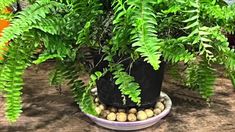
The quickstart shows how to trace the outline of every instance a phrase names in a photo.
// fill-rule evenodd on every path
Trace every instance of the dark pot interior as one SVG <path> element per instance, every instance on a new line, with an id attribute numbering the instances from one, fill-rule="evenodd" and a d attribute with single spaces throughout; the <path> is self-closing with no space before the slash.
<path id="1" fill-rule="evenodd" d="M 135 78 L 136 82 L 140 84 L 141 90 L 141 106 L 139 106 L 144 108 L 148 107 L 152 107 L 155 104 L 157 99 L 160 95 L 161 88 L 164 74 L 164 62 L 162 62 L 159 70 L 157 71 L 153 70 L 152 66 L 149 64 L 141 60 L 139 60 L 134 63 L 130 73 Z M 121 93 L 118 88 L 115 84 L 111 73 L 107 73 L 106 75 L 99 80 L 97 82 L 98 96 L 101 102 L 109 106 L 111 106 L 119 108 L 124 108 L 137 107 L 137 105 L 133 102 L 126 96 L 125 95 L 126 100 L 126 104 L 124 106 L 123 102 L 123 98 L 121 95 Z M 96 68 L 96 70 L 101 70 L 106 67 L 107 67 L 107 62 L 101 62 Z M 123 63 L 126 68 L 130 64 L 130 60 Z M 99 61 L 94 61 L 97 62 Z"/>

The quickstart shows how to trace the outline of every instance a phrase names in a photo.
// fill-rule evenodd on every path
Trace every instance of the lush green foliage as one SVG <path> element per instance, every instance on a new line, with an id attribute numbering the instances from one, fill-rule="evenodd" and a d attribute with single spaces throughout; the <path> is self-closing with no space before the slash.
<path id="1" fill-rule="evenodd" d="M 208 99 L 209 99 L 209 97 L 213 95 L 213 87 L 215 79 L 215 70 L 209 66 L 207 62 L 199 61 L 200 62 L 195 62 L 191 64 L 189 64 L 188 68 L 186 70 L 186 86 L 187 86 L 191 88 L 195 89 L 199 91 L 203 98 Z"/>
<path id="2" fill-rule="evenodd" d="M 90 80 L 89 85 L 85 86 L 84 82 L 80 79 L 79 80 L 79 76 L 81 73 L 82 69 L 81 64 L 75 61 L 73 62 L 69 61 L 65 63 L 58 62 L 58 65 L 57 65 L 55 70 L 51 73 L 53 74 L 50 78 L 51 81 L 50 81 L 52 85 L 61 85 L 61 82 L 62 84 L 64 80 L 67 80 L 68 81 L 67 85 L 70 86 L 71 90 L 72 90 L 75 101 L 79 104 L 82 111 L 86 112 L 90 114 L 97 115 L 96 111 L 95 110 L 95 105 L 93 101 L 94 100 L 92 96 L 91 95 L 90 91 L 95 85 L 96 80 L 100 78 L 102 75 L 102 73 L 100 72 L 96 72 L 90 76 Z"/>
<path id="3" fill-rule="evenodd" d="M 0 3 L 0 10 L 1 12 L 4 8 L 5 10 L 5 7 L 7 7 L 14 3 L 15 2 L 17 1 L 15 0 L 1 0 Z"/>
<path id="4" fill-rule="evenodd" d="M 33 39 L 33 37 L 37 36 L 36 34 L 32 35 L 26 34 L 21 38 L 31 38 L 32 40 L 28 41 L 21 40 L 15 39 L 10 45 L 9 50 L 7 56 L 8 59 L 5 61 L 3 63 L 0 70 L 1 70 L 0 79 L 0 92 L 2 91 L 6 96 L 6 117 L 11 121 L 15 121 L 20 115 L 22 106 L 21 105 L 21 90 L 23 86 L 23 81 L 22 77 L 25 69 L 31 64 L 31 60 L 33 59 L 33 54 L 39 42 L 34 40 Z"/>
<path id="5" fill-rule="evenodd" d="M 39 64 L 44 62 L 49 59 L 56 59 L 57 65 L 50 75 L 51 85 L 60 85 L 65 80 L 71 88 L 75 99 L 83 111 L 95 115 L 93 100 L 89 90 L 95 86 L 95 81 L 107 72 L 112 73 L 116 83 L 123 95 L 126 95 L 134 102 L 141 105 L 139 96 L 141 92 L 138 84 L 122 64 L 123 61 L 128 59 L 134 61 L 142 58 L 147 62 L 151 64 L 157 71 L 162 60 L 175 64 L 178 62 L 184 62 L 187 66 L 185 72 L 185 85 L 197 91 L 207 100 L 213 93 L 213 86 L 216 76 L 212 65 L 218 63 L 224 65 L 234 85 L 235 83 L 235 56 L 234 51 L 229 48 L 225 34 L 235 32 L 235 5 L 228 6 L 221 0 L 86 0 L 30 0 L 31 5 L 27 8 L 15 14 L 8 16 L 0 13 L 0 18 L 8 18 L 11 22 L 11 26 L 7 28 L 3 31 L 3 35 L 0 39 L 0 48 L 6 48 L 5 43 L 10 42 L 9 51 L 0 50 L 0 54 L 4 54 L 4 60 L 0 67 L 0 92 L 4 94 L 6 98 L 6 117 L 13 122 L 17 119 L 21 111 L 21 91 L 23 83 L 22 76 L 25 69 L 32 63 Z M 94 64 L 92 64 L 93 51 L 103 54 L 101 61 L 107 61 L 108 65 L 101 73 L 92 71 Z M 89 83 L 85 85 L 79 77 L 83 74 L 84 70 L 91 74 Z M 0 0 L 0 10 L 16 1 L 14 0 Z M 33 56 L 34 52 L 38 47 L 44 50 L 38 57 Z M 130 66 L 128 70 L 132 70 Z"/>

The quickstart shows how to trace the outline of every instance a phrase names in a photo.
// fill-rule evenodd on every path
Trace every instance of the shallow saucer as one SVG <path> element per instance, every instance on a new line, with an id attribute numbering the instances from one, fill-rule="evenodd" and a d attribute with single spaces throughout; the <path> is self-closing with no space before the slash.
<path id="1" fill-rule="evenodd" d="M 98 125 L 109 129 L 118 130 L 136 130 L 146 128 L 155 124 L 158 122 L 169 113 L 172 105 L 172 101 L 171 100 L 167 94 L 163 92 L 161 92 L 160 97 L 163 97 L 165 100 L 165 108 L 160 114 L 148 119 L 142 121 L 126 122 L 111 121 L 101 118 L 85 113 L 90 119 Z"/>

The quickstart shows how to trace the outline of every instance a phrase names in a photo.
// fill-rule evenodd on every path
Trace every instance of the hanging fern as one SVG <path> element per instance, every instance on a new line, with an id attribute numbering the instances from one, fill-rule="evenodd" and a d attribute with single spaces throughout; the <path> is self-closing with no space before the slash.
<path id="1" fill-rule="evenodd" d="M 80 40 L 80 37 L 85 35 L 83 30 L 85 29 L 87 31 L 92 29 L 93 24 L 95 25 L 96 22 L 98 18 L 98 16 L 102 15 L 103 11 L 101 9 L 101 3 L 97 0 L 91 0 L 89 1 L 72 1 L 71 4 L 70 13 L 66 14 L 64 17 L 66 24 L 65 31 L 66 31 L 64 35 L 65 35 L 70 38 L 78 40 L 77 41 L 78 44 Z M 90 32 L 86 32 L 87 35 L 90 34 L 91 30 Z M 90 40 L 88 42 L 84 42 L 85 44 L 92 40 Z M 90 26 L 87 25 L 90 23 Z M 83 35 L 80 34 L 83 33 Z"/>
<path id="2" fill-rule="evenodd" d="M 44 53 L 48 54 L 50 56 L 51 54 L 55 55 L 55 58 L 57 55 L 57 58 L 61 58 L 63 61 L 63 58 L 70 57 L 68 58 L 75 59 L 76 55 L 75 49 L 73 49 L 73 45 L 72 45 L 70 40 L 68 40 L 62 36 L 56 35 L 44 34 L 41 39 L 43 40 L 44 44 L 44 46 L 46 49 Z"/>
<path id="3" fill-rule="evenodd" d="M 58 63 L 56 68 L 57 72 L 57 77 L 63 76 L 64 79 L 68 80 L 68 84 L 70 87 L 72 91 L 76 102 L 78 103 L 82 101 L 82 96 L 85 90 L 85 86 L 83 82 L 79 79 L 81 68 L 79 65 L 75 65 L 77 64 L 72 62 L 66 63 L 60 63 L 62 62 Z"/>
<path id="4" fill-rule="evenodd" d="M 131 18 L 131 8 L 126 8 L 127 6 L 127 2 L 125 2 L 122 0 L 114 0 L 113 4 L 112 4 L 114 11 L 114 15 L 115 17 L 113 21 L 114 26 L 113 31 L 114 36 L 112 38 L 112 45 L 113 43 L 112 50 L 113 54 L 116 54 L 117 51 L 124 53 L 129 49 L 128 46 L 130 43 L 130 36 L 132 27 Z"/>
<path id="5" fill-rule="evenodd" d="M 97 115 L 96 111 L 95 110 L 95 105 L 93 101 L 94 100 L 90 92 L 91 88 L 93 88 L 95 84 L 95 81 L 101 77 L 103 73 L 97 72 L 91 75 L 88 85 L 85 85 L 83 81 L 80 78 L 79 80 L 80 73 L 81 75 L 82 68 L 81 64 L 74 62 L 70 62 L 72 61 L 65 63 L 58 63 L 56 69 L 56 73 L 51 80 L 51 84 L 61 85 L 62 84 L 58 82 L 58 80 L 61 81 L 65 79 L 68 80 L 68 83 L 67 83 L 72 91 L 74 98 L 77 104 L 79 104 L 80 107 L 83 112 L 88 113 L 93 115 Z"/>
<path id="6" fill-rule="evenodd" d="M 210 42 L 212 42 L 208 36 L 209 35 L 212 33 L 208 32 L 209 27 L 203 26 L 201 22 L 200 24 L 200 19 L 201 5 L 199 1 L 200 0 L 195 0 L 197 1 L 190 1 L 190 4 L 192 8 L 194 8 L 195 9 L 185 11 L 185 13 L 189 15 L 191 17 L 187 19 L 182 22 L 187 23 L 187 26 L 182 29 L 190 30 L 192 31 L 189 35 L 188 37 L 193 39 L 192 45 L 193 43 L 193 45 L 197 44 L 198 45 L 199 55 L 205 54 L 208 61 L 210 61 L 212 60 L 214 56 L 211 50 L 212 46 L 211 47 Z M 188 39 L 187 37 L 186 39 Z"/>
<path id="7" fill-rule="evenodd" d="M 202 96 L 204 98 L 208 100 L 209 100 L 209 96 L 210 98 L 213 94 L 214 88 L 213 88 L 215 81 L 216 76 L 215 75 L 215 70 L 209 66 L 207 62 L 197 62 L 200 64 L 197 64 L 193 63 L 189 65 L 186 71 L 186 86 L 187 86 L 199 92 Z"/>
<path id="8" fill-rule="evenodd" d="M 156 1 L 152 0 L 142 0 L 138 1 L 134 0 L 129 0 L 128 3 L 129 4 L 132 11 L 132 20 L 134 29 L 132 31 L 133 35 L 131 39 L 132 39 L 133 44 L 132 45 L 133 47 L 137 47 L 136 51 L 140 53 L 142 57 L 144 57 L 146 61 L 152 65 L 155 70 L 157 70 L 161 61 L 159 60 L 161 55 L 160 51 L 159 51 L 161 44 L 160 40 L 158 40 L 156 33 L 156 24 L 157 26 L 156 19 L 156 14 L 155 16 L 153 7 L 156 3 Z"/>
<path id="9" fill-rule="evenodd" d="M 194 54 L 190 53 L 185 47 L 182 43 L 181 41 L 174 39 L 170 39 L 172 40 L 165 41 L 164 45 L 163 45 L 161 50 L 164 58 L 165 60 L 170 62 L 175 63 L 181 61 L 185 62 L 186 63 L 190 61 L 196 60 L 195 59 L 195 58 Z"/>
<path id="10" fill-rule="evenodd" d="M 58 15 L 53 14 L 52 16 L 48 16 L 41 20 L 40 19 L 40 23 L 37 23 L 32 26 L 32 28 L 34 28 L 42 30 L 44 32 L 48 33 L 52 35 L 57 35 L 61 34 L 61 31 L 63 31 L 63 27 L 65 24 L 66 23 L 63 17 Z"/>
<path id="11" fill-rule="evenodd" d="M 168 69 L 167 72 L 172 78 L 172 79 L 177 80 L 175 81 L 179 84 L 183 84 L 184 82 L 184 75 L 183 77 L 184 74 L 183 73 L 185 66 L 181 64 L 174 64 L 170 65 L 166 68 Z"/>
<path id="12" fill-rule="evenodd" d="M 234 71 L 235 69 L 235 56 L 234 51 L 235 53 L 234 49 L 230 49 L 229 46 L 229 44 L 226 37 L 225 36 L 220 30 L 218 26 L 217 28 L 210 29 L 210 31 L 212 34 L 212 39 L 214 39 L 213 47 L 215 47 L 216 51 L 216 53 L 221 57 L 217 60 L 221 63 L 224 64 L 226 68 L 230 71 Z"/>
<path id="13" fill-rule="evenodd" d="M 35 49 L 34 45 L 23 45 L 18 43 L 12 42 L 9 50 L 7 54 L 7 60 L 5 61 L 3 66 L 1 70 L 0 79 L 0 89 L 3 89 L 5 95 L 6 103 L 6 116 L 8 120 L 14 122 L 20 115 L 22 106 L 21 102 L 21 91 L 23 87 L 23 81 L 22 77 L 25 69 L 30 65 L 32 56 Z"/>
<path id="14" fill-rule="evenodd" d="M 217 28 L 211 29 L 212 35 L 213 40 L 214 38 L 213 48 L 214 46 L 219 57 L 218 62 L 225 65 L 225 67 L 230 78 L 232 82 L 234 89 L 235 87 L 235 73 L 234 75 L 235 67 L 235 50 L 228 47 L 229 43 L 228 44 L 227 39 L 224 34 L 220 31 L 218 27 Z"/>
<path id="15" fill-rule="evenodd" d="M 140 95 L 141 91 L 139 88 L 140 88 L 139 84 L 135 82 L 135 81 L 134 77 L 130 76 L 129 74 L 125 72 L 123 66 L 120 64 L 118 65 L 113 69 L 115 69 L 113 73 L 114 77 L 112 77 L 116 80 L 115 83 L 117 86 L 118 84 L 118 87 L 123 95 L 127 95 L 131 100 L 139 105 L 140 105 L 141 101 Z"/>
<path id="16" fill-rule="evenodd" d="M 1 0 L 0 3 L 0 11 L 4 10 L 5 8 L 10 6 L 18 0 Z"/>
<path id="17" fill-rule="evenodd" d="M 134 77 L 130 75 L 126 72 L 124 67 L 122 63 L 121 65 L 120 62 L 116 63 L 115 62 L 113 59 L 112 50 L 107 48 L 104 52 L 107 54 L 104 60 L 108 61 L 109 65 L 109 70 L 112 74 L 115 81 L 115 83 L 118 87 L 122 95 L 126 95 L 128 97 L 134 102 L 138 105 L 142 104 L 141 103 L 140 93 L 141 93 L 140 87 L 138 83 L 136 83 Z M 124 97 L 123 102 L 125 105 L 125 99 Z"/>
<path id="18" fill-rule="evenodd" d="M 213 2 L 209 1 L 205 3 L 201 3 L 202 10 L 212 19 L 215 19 L 217 21 L 221 21 L 221 20 L 225 22 L 233 21 L 235 18 L 234 9 L 235 11 L 235 6 L 234 4 L 229 6 L 221 6 L 216 3 L 211 3 Z M 221 24 L 220 22 L 219 24 Z"/>
<path id="19" fill-rule="evenodd" d="M 61 69 L 60 71 L 60 67 L 58 65 L 55 67 L 56 68 L 52 70 L 49 74 L 49 81 L 50 85 L 57 87 L 61 87 L 62 83 L 63 84 L 65 80 L 65 78 L 63 74 Z"/>
<path id="20" fill-rule="evenodd" d="M 6 43 L 15 38 L 20 36 L 23 33 L 28 31 L 34 27 L 32 26 L 38 23 L 45 18 L 47 14 L 52 13 L 50 12 L 56 8 L 54 7 L 63 7 L 63 5 L 57 2 L 48 0 L 42 0 L 32 5 L 27 9 L 19 13 L 19 14 L 15 20 L 13 22 L 12 20 L 11 26 L 7 28 L 3 31 L 3 35 L 0 39 L 0 47 L 3 47 L 5 44 Z"/>
<path id="21" fill-rule="evenodd" d="M 91 90 L 95 85 L 97 80 L 99 80 L 102 75 L 102 73 L 98 71 L 96 72 L 90 76 L 90 80 L 88 86 L 86 88 L 85 92 L 84 92 L 82 97 L 82 101 L 79 103 L 81 108 L 83 111 L 84 112 L 94 115 L 97 115 L 97 112 L 95 110 L 95 105 L 93 101 L 94 100 L 93 97 L 90 92 L 91 92 Z"/>
<path id="22" fill-rule="evenodd" d="M 102 76 L 100 72 L 96 72 L 90 76 L 89 84 L 85 85 L 79 77 L 82 70 L 90 71 L 88 67 L 93 58 L 93 51 L 103 54 L 102 60 L 108 61 L 108 65 L 107 70 L 113 74 L 116 85 L 118 85 L 122 94 L 128 97 L 134 102 L 141 104 L 139 95 L 141 93 L 139 84 L 135 82 L 134 78 L 127 73 L 121 64 L 121 60 L 130 59 L 134 62 L 141 57 L 147 62 L 151 64 L 156 71 L 159 67 L 161 58 L 174 64 L 178 62 L 184 62 L 186 66 L 186 85 L 200 92 L 203 97 L 207 99 L 212 95 L 215 76 L 215 72 L 211 65 L 215 63 L 219 63 L 224 65 L 233 84 L 235 84 L 235 56 L 234 51 L 229 48 L 224 32 L 234 32 L 235 26 L 234 5 L 228 6 L 220 1 L 214 0 L 110 0 L 36 0 L 29 0 L 32 4 L 26 9 L 15 14 L 8 15 L 1 13 L 0 18 L 5 18 L 11 22 L 11 25 L 3 31 L 3 35 L 0 39 L 0 54 L 4 54 L 4 59 L 0 67 L 0 92 L 6 96 L 7 118 L 13 121 L 18 117 L 21 110 L 21 101 L 22 75 L 24 70 L 31 62 L 31 56 L 35 48 L 39 46 L 43 49 L 38 58 L 33 59 L 34 64 L 39 64 L 51 59 L 55 59 L 60 62 L 51 76 L 51 84 L 60 85 L 65 80 L 67 80 L 76 101 L 84 112 L 96 115 L 90 90 L 95 84 L 95 80 Z M 0 0 L 0 11 L 16 1 L 12 0 Z M 4 44 L 11 42 L 10 46 Z"/>

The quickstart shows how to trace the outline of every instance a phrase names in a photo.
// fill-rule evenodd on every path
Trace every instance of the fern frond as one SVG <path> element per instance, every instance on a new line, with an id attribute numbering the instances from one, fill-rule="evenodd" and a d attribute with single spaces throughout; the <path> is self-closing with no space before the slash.
<path id="1" fill-rule="evenodd" d="M 96 72 L 90 76 L 90 80 L 88 86 L 87 86 L 85 91 L 82 97 L 82 101 L 80 103 L 80 107 L 82 110 L 82 111 L 93 115 L 97 115 L 97 113 L 95 109 L 95 105 L 93 100 L 94 100 L 90 92 L 91 92 L 91 89 L 95 86 L 96 82 L 96 80 L 100 80 L 99 79 L 102 75 L 102 73 L 98 71 Z"/>
<path id="2" fill-rule="evenodd" d="M 129 0 L 128 3 L 132 9 L 132 20 L 134 29 L 132 31 L 133 35 L 131 39 L 132 39 L 133 44 L 132 45 L 133 47 L 137 47 L 136 51 L 140 53 L 140 54 L 145 60 L 146 61 L 152 65 L 155 70 L 157 70 L 161 61 L 159 60 L 161 55 L 160 51 L 159 50 L 161 46 L 161 42 L 157 39 L 156 31 L 156 27 L 155 26 L 157 25 L 156 18 L 153 7 L 156 3 L 156 1 L 152 0 L 143 0 L 139 1 L 133 0 Z"/>
<path id="3" fill-rule="evenodd" d="M 213 46 L 215 47 L 217 55 L 218 55 L 218 62 L 224 65 L 229 76 L 229 78 L 230 78 L 234 88 L 235 88 L 235 56 L 235 50 L 229 48 L 229 44 L 226 37 L 225 36 L 219 29 L 220 28 L 215 28 L 211 31 L 212 33 L 212 37 L 214 40 Z"/>
<path id="4" fill-rule="evenodd" d="M 234 15 L 235 6 L 234 4 L 229 6 L 225 5 L 227 6 L 221 6 L 217 4 L 213 4 L 210 2 L 206 2 L 208 3 L 202 3 L 201 6 L 202 9 L 205 14 L 210 18 L 218 22 L 218 24 L 223 24 L 220 22 L 222 21 L 226 23 L 232 21 L 234 21 L 235 19 L 235 13 Z M 220 25 L 222 26 L 224 25 Z"/>
<path id="5" fill-rule="evenodd" d="M 216 52 L 219 57 L 218 61 L 220 62 L 218 63 L 224 64 L 227 70 L 231 71 L 235 71 L 235 53 L 234 49 L 230 49 L 229 46 L 228 40 L 226 36 L 221 32 L 219 27 L 211 29 L 210 30 L 211 34 L 212 32 L 211 38 L 214 39 L 213 47 L 216 49 Z"/>
<path id="6" fill-rule="evenodd" d="M 89 42 L 90 40 L 91 29 L 90 31 L 92 24 L 91 26 L 92 22 L 91 21 L 87 21 L 85 25 L 82 30 L 79 31 L 79 34 L 76 40 L 78 41 L 75 43 L 81 45 L 86 43 L 83 42 Z"/>
<path id="7" fill-rule="evenodd" d="M 40 54 L 39 58 L 37 60 L 33 61 L 34 64 L 38 64 L 37 65 L 42 63 L 50 59 L 56 59 L 57 58 L 63 60 L 64 55 L 63 57 L 60 55 L 56 54 L 42 53 L 44 54 Z"/>
<path id="8" fill-rule="evenodd" d="M 98 18 L 103 12 L 101 9 L 102 5 L 99 0 L 93 0 L 89 1 L 73 1 L 71 2 L 71 6 L 70 13 L 66 14 L 64 17 L 65 21 L 67 22 L 66 25 L 67 25 L 65 28 L 66 32 L 65 35 L 70 38 L 72 38 L 78 41 L 80 41 L 77 39 L 80 39 L 79 36 L 83 29 L 86 29 L 86 31 L 91 29 L 93 24 L 95 24 Z M 87 26 L 87 25 L 89 22 L 91 26 Z M 88 35 L 91 32 L 87 32 Z M 84 36 L 83 34 L 82 36 Z M 81 19 L 82 18 L 84 19 Z"/>
<path id="9" fill-rule="evenodd" d="M 112 46 L 112 51 L 115 55 L 118 50 L 122 53 L 128 51 L 127 49 L 130 49 L 126 46 L 129 45 L 131 43 L 130 40 L 131 39 L 130 36 L 132 27 L 131 18 L 131 8 L 127 8 L 127 3 L 122 0 L 115 0 L 112 5 L 114 10 L 114 16 L 113 25 L 114 23 L 113 34 L 114 34 L 112 40 L 113 48 Z"/>
<path id="10" fill-rule="evenodd" d="M 0 89 L 3 89 L 6 99 L 6 116 L 9 121 L 13 122 L 17 120 L 20 115 L 22 106 L 21 102 L 21 90 L 23 86 L 23 81 L 22 77 L 25 69 L 31 64 L 31 58 L 35 49 L 34 45 L 25 45 L 23 46 L 18 43 L 16 43 L 12 42 L 8 52 L 7 54 L 6 61 L 5 61 L 1 71 L 0 78 Z"/>
<path id="11" fill-rule="evenodd" d="M 87 88 L 82 97 L 82 100 L 80 104 L 80 107 L 83 112 L 97 116 L 98 115 L 95 109 L 95 105 L 93 100 L 94 100 L 90 92 L 91 89 L 89 88 Z"/>
<path id="12" fill-rule="evenodd" d="M 65 78 L 62 71 L 61 71 L 59 66 L 56 66 L 54 70 L 52 70 L 49 74 L 49 81 L 50 85 L 57 86 L 55 87 L 60 87 L 63 83 L 65 79 Z"/>
<path id="13" fill-rule="evenodd" d="M 56 7 L 63 7 L 63 5 L 54 1 L 46 0 L 42 0 L 32 5 L 28 8 L 26 10 L 22 11 L 18 14 L 16 19 L 11 23 L 11 26 L 10 26 L 3 31 L 3 35 L 0 39 L 0 47 L 3 47 L 5 43 L 9 42 L 10 40 L 18 37 L 23 33 L 28 31 L 33 28 L 33 25 L 46 18 L 46 15 L 52 12 L 55 8 Z"/>
<path id="14" fill-rule="evenodd" d="M 13 15 L 11 14 L 0 14 L 0 19 L 3 19 L 11 21 L 11 20 L 13 17 Z"/>
<path id="15" fill-rule="evenodd" d="M 0 3 L 0 11 L 4 10 L 7 6 L 8 7 L 17 1 L 18 0 L 1 0 Z"/>
<path id="16" fill-rule="evenodd" d="M 191 17 L 187 19 L 182 22 L 187 23 L 187 26 L 182 29 L 190 30 L 192 30 L 191 31 L 188 37 L 185 38 L 188 40 L 191 38 L 193 40 L 192 45 L 198 44 L 199 55 L 201 55 L 205 54 L 206 57 L 209 63 L 209 61 L 214 61 L 214 55 L 212 52 L 213 47 L 211 45 L 212 40 L 211 40 L 209 36 L 212 33 L 208 32 L 209 28 L 210 27 L 203 26 L 203 23 L 201 23 L 199 17 L 200 19 L 201 5 L 201 4 L 199 0 L 195 0 L 197 1 L 190 1 L 190 4 L 193 9 L 185 11 L 183 11 Z"/>
<path id="17" fill-rule="evenodd" d="M 64 76 L 64 79 L 68 80 L 68 85 L 69 85 L 71 90 L 72 90 L 74 98 L 75 98 L 75 101 L 79 104 L 82 100 L 83 93 L 85 92 L 85 86 L 83 82 L 79 78 L 81 70 L 81 67 L 79 65 L 75 65 L 78 63 L 73 62 L 61 63 L 63 62 L 58 62 L 56 68 L 57 66 L 56 70 L 57 68 L 57 73 L 62 74 L 59 76 Z"/>
<path id="18" fill-rule="evenodd" d="M 162 53 L 165 60 L 173 63 L 178 63 L 176 62 L 182 61 L 186 63 L 190 61 L 196 60 L 195 59 L 195 58 L 194 54 L 190 53 L 185 47 L 182 43 L 182 42 L 175 39 L 170 39 L 172 40 L 165 41 L 164 46 L 163 44 L 161 51 L 162 49 Z"/>
<path id="19" fill-rule="evenodd" d="M 66 23 L 63 17 L 58 15 L 54 15 L 53 13 L 53 15 L 45 17 L 44 19 L 40 20 L 40 23 L 37 23 L 32 26 L 32 28 L 38 29 L 42 30 L 42 31 L 53 35 L 57 35 L 61 34 L 61 33 L 63 30 L 63 26 L 67 24 Z"/>
<path id="20" fill-rule="evenodd" d="M 95 75 L 97 76 L 92 75 L 89 83 L 86 87 L 84 83 L 79 77 L 80 75 L 82 70 L 81 68 L 81 64 L 74 62 L 69 61 L 71 62 L 62 63 L 58 63 L 57 72 L 64 77 L 64 79 L 68 80 L 68 85 L 69 85 L 71 89 L 75 100 L 77 104 L 79 104 L 80 107 L 83 112 L 88 113 L 93 115 L 97 115 L 96 111 L 95 110 L 95 105 L 93 101 L 93 98 L 90 93 L 91 87 L 92 89 L 95 84 L 96 77 L 97 78 L 98 78 L 98 74 Z"/>
<path id="21" fill-rule="evenodd" d="M 209 66 L 207 61 L 202 61 L 198 63 L 200 64 L 191 63 L 186 70 L 186 86 L 195 90 L 199 92 L 203 98 L 204 98 L 208 100 L 210 99 L 208 98 L 212 96 L 214 92 L 214 88 L 213 88 L 215 81 L 216 76 L 215 75 L 215 70 Z"/>
<path id="22" fill-rule="evenodd" d="M 47 34 L 43 34 L 41 39 L 42 39 L 44 46 L 46 50 L 45 49 L 45 53 L 52 54 L 54 55 L 54 57 L 62 59 L 68 57 L 72 59 L 75 59 L 76 55 L 76 49 L 73 48 L 73 42 L 69 40 L 62 35 L 55 35 Z"/>
<path id="23" fill-rule="evenodd" d="M 177 83 L 182 84 L 184 83 L 184 76 L 183 75 L 185 74 L 182 74 L 185 67 L 184 65 L 178 64 L 171 64 L 171 66 L 170 64 L 168 68 L 167 66 L 167 70 L 168 72 L 166 73 L 170 73 L 169 74 L 173 79 L 177 81 Z"/>
<path id="24" fill-rule="evenodd" d="M 139 88 L 140 88 L 139 84 L 135 82 L 135 81 L 134 77 L 133 77 L 124 71 L 124 69 L 122 65 L 120 64 L 116 66 L 114 72 L 112 73 L 114 76 L 113 78 L 116 80 L 115 83 L 116 84 L 123 95 L 127 95 L 131 100 L 139 105 L 140 105 L 141 101 L 140 95 L 141 91 Z"/>

